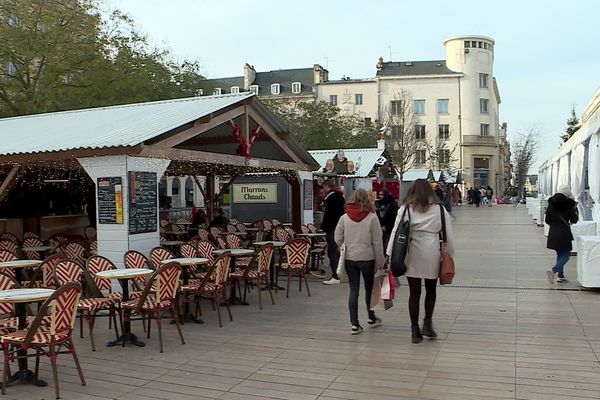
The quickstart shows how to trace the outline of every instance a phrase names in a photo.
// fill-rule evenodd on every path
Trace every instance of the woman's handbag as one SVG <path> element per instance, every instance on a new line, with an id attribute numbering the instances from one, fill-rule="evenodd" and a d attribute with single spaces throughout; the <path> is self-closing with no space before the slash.
<path id="1" fill-rule="evenodd" d="M 446 252 L 447 242 L 445 216 L 443 205 L 440 204 L 441 217 L 442 225 L 442 230 L 440 233 L 440 270 L 439 279 L 440 285 L 451 284 L 455 273 L 455 267 L 454 262 L 451 256 Z"/>
<path id="2" fill-rule="evenodd" d="M 390 259 L 390 269 L 394 277 L 403 276 L 407 271 L 407 266 L 405 263 L 405 258 L 408 252 L 410 241 L 410 214 L 409 207 L 407 204 L 406 206 L 396 230 L 395 235 L 393 239 L 392 252 Z M 407 213 L 408 217 L 406 222 L 404 218 Z"/>

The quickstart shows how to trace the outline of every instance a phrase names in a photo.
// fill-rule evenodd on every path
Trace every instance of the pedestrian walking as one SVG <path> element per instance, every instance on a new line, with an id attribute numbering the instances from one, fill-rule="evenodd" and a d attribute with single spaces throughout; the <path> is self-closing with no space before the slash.
<path id="1" fill-rule="evenodd" d="M 486 190 L 482 185 L 478 190 L 480 195 L 481 203 L 483 203 L 485 206 L 488 202 L 488 200 L 486 194 Z"/>
<path id="2" fill-rule="evenodd" d="M 395 198 L 391 194 L 388 189 L 384 188 L 378 192 L 378 199 L 376 203 L 376 208 L 377 216 L 383 232 L 383 245 L 385 249 L 389 240 L 391 232 L 393 228 L 397 214 L 398 206 Z"/>
<path id="3" fill-rule="evenodd" d="M 426 180 L 418 179 L 413 184 L 409 190 L 399 210 L 392 236 L 393 237 L 403 215 L 405 207 L 409 207 L 411 240 L 405 262 L 408 268 L 406 274 L 410 291 L 408 307 L 411 322 L 412 342 L 417 343 L 422 342 L 423 336 L 438 337 L 433 328 L 432 319 L 436 301 L 436 288 L 440 270 L 440 234 L 442 227 L 441 213 L 444 212 L 447 241 L 447 253 L 453 257 L 454 252 L 451 219 L 443 207 L 439 207 L 439 202 L 436 195 Z M 421 330 L 419 324 L 419 314 L 422 280 L 425 282 L 425 315 Z M 394 241 L 390 241 L 386 250 L 387 256 L 391 255 Z"/>
<path id="4" fill-rule="evenodd" d="M 481 195 L 478 189 L 473 188 L 472 193 L 472 200 L 476 207 L 480 207 L 481 201 Z"/>
<path id="5" fill-rule="evenodd" d="M 488 185 L 486 189 L 486 191 L 485 195 L 487 199 L 487 201 L 488 207 L 492 207 L 492 203 L 493 193 L 494 193 L 492 188 Z"/>
<path id="6" fill-rule="evenodd" d="M 325 208 L 321 225 L 321 229 L 326 233 L 327 253 L 332 274 L 330 279 L 322 282 L 325 284 L 339 284 L 340 280 L 337 272 L 337 268 L 340 254 L 338 246 L 334 239 L 334 232 L 340 218 L 344 213 L 345 202 L 343 193 L 335 184 L 332 180 L 326 180 L 323 185 L 325 196 Z"/>
<path id="7" fill-rule="evenodd" d="M 547 241 L 547 248 L 555 250 L 556 254 L 556 263 L 551 269 L 547 270 L 547 277 L 550 283 L 561 282 L 568 282 L 564 275 L 564 266 L 569 261 L 573 237 L 571 230 L 570 224 L 578 221 L 577 203 L 572 198 L 570 190 L 568 186 L 562 186 L 557 193 L 548 199 L 548 205 L 545 216 L 545 223 L 549 225 L 549 231 Z"/>
<path id="8" fill-rule="evenodd" d="M 335 241 L 338 246 L 345 245 L 344 267 L 348 278 L 350 290 L 348 304 L 351 326 L 351 334 L 356 335 L 363 331 L 358 318 L 358 302 L 361 274 L 364 282 L 365 298 L 368 315 L 368 326 L 375 326 L 382 322 L 370 308 L 375 271 L 384 267 L 384 255 L 382 239 L 382 228 L 377 217 L 374 212 L 374 207 L 367 192 L 363 189 L 357 189 L 352 195 L 346 205 L 346 213 L 342 216 L 337 224 L 335 232 Z"/>

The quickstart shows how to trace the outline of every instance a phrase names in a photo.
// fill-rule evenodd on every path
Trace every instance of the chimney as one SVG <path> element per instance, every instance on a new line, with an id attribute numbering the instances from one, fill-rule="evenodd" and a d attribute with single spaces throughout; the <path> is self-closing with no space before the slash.
<path id="1" fill-rule="evenodd" d="M 384 150 L 385 148 L 385 141 L 384 139 L 381 139 L 377 140 L 377 149 L 380 150 Z"/>
<path id="2" fill-rule="evenodd" d="M 382 56 L 380 56 L 376 65 L 377 71 L 381 71 L 383 69 L 384 65 L 384 60 Z"/>
<path id="3" fill-rule="evenodd" d="M 244 66 L 244 91 L 249 91 L 251 86 L 254 82 L 256 76 L 256 72 L 253 66 L 247 63 Z"/>
<path id="4" fill-rule="evenodd" d="M 316 84 L 323 83 L 328 81 L 328 71 L 318 64 L 314 64 L 313 69 L 313 80 L 314 84 Z"/>

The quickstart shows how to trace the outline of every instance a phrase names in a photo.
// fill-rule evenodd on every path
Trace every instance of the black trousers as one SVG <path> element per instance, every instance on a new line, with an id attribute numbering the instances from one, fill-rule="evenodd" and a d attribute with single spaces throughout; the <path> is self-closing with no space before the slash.
<path id="1" fill-rule="evenodd" d="M 366 306 L 368 313 L 370 319 L 375 319 L 375 312 L 370 310 L 371 296 L 373 287 L 375 270 L 375 261 L 357 261 L 345 260 L 345 267 L 349 282 L 350 292 L 348 302 L 351 324 L 357 326 L 359 325 L 358 314 L 358 302 L 360 283 L 360 277 L 362 273 L 364 282 Z"/>

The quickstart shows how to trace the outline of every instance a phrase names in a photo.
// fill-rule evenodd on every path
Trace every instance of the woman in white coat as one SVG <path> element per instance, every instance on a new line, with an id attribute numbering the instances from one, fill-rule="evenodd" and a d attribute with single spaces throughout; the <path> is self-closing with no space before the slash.
<path id="1" fill-rule="evenodd" d="M 432 319 L 436 301 L 436 288 L 440 267 L 440 233 L 442 229 L 442 212 L 445 219 L 447 242 L 447 252 L 452 256 L 454 252 L 451 219 L 444 207 L 440 207 L 438 199 L 429 182 L 423 179 L 417 179 L 409 190 L 398 212 L 391 238 L 395 238 L 395 233 L 399 223 L 402 219 L 407 220 L 410 213 L 410 231 L 411 239 L 405 261 L 408 268 L 406 274 L 410 290 L 409 303 L 409 312 L 411 321 L 412 343 L 418 343 L 422 341 L 424 336 L 433 337 L 437 336 L 433 328 Z M 425 315 L 422 331 L 418 324 L 422 280 L 425 280 Z M 394 241 L 390 240 L 386 251 L 387 255 L 391 255 Z M 408 206 L 409 213 L 404 212 Z"/>

